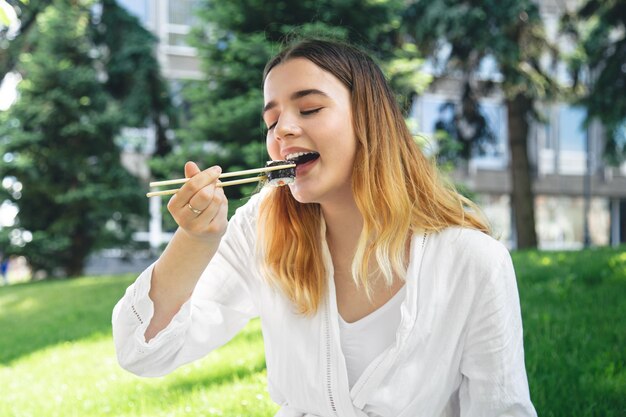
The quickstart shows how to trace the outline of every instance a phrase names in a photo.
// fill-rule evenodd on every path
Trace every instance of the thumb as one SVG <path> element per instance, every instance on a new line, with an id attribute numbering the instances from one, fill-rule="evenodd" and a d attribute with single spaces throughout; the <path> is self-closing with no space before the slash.
<path id="1" fill-rule="evenodd" d="M 194 176 L 200 172 L 201 171 L 197 165 L 197 164 L 191 161 L 188 161 L 185 165 L 184 169 L 185 175 L 186 178 L 190 178 Z"/>

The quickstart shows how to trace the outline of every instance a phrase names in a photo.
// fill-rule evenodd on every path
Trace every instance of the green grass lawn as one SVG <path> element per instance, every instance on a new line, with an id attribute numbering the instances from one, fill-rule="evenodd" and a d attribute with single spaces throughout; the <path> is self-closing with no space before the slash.
<path id="1" fill-rule="evenodd" d="M 117 364 L 111 338 L 110 315 L 114 304 L 135 277 L 116 276 L 20 284 L 0 288 L 0 417 L 186 416 L 273 416 L 277 408 L 268 397 L 265 387 L 265 366 L 259 321 L 252 321 L 241 334 L 227 345 L 198 362 L 186 366 L 163 378 L 138 378 L 120 369 Z M 525 330 L 526 361 L 533 400 L 540 416 L 626 416 L 626 247 L 618 250 L 606 248 L 579 252 L 518 252 L 513 254 L 518 276 Z"/>
<path id="2" fill-rule="evenodd" d="M 616 249 L 602 248 L 577 252 L 517 252 L 512 255 L 516 267 L 524 320 L 526 362 L 532 397 L 540 417 L 565 416 L 588 416 L 609 417 L 626 416 L 626 246 Z"/>
<path id="3" fill-rule="evenodd" d="M 259 321 L 254 321 L 224 348 L 214 352 L 204 359 L 180 369 L 164 378 L 139 378 L 119 368 L 112 343 L 110 319 L 112 307 L 135 277 L 124 276 L 91 278 L 23 284 L 0 288 L 0 417 L 15 417 L 186 416 L 271 416 L 278 410 L 267 394 L 265 387 L 265 364 Z"/>

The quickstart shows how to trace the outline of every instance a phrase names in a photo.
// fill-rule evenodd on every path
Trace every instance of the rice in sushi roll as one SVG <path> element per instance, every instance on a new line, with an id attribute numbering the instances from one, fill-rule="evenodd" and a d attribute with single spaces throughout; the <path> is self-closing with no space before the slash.
<path id="1" fill-rule="evenodd" d="M 294 167 L 270 171 L 266 173 L 267 179 L 267 184 L 277 187 L 287 185 L 292 183 L 295 181 L 296 171 L 295 165 Z M 269 161 L 266 163 L 266 167 L 271 167 L 276 166 L 294 164 L 290 161 L 284 161 L 280 160 L 278 161 Z"/>

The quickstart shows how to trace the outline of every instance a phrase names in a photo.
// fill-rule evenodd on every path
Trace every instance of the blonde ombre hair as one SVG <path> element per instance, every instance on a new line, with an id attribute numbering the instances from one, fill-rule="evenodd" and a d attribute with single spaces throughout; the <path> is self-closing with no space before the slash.
<path id="1" fill-rule="evenodd" d="M 395 276 L 404 279 L 406 272 L 406 244 L 411 234 L 419 231 L 436 232 L 450 226 L 470 227 L 489 234 L 489 227 L 476 206 L 439 178 L 437 169 L 423 154 L 409 131 L 393 94 L 380 69 L 368 55 L 354 47 L 339 42 L 313 39 L 301 41 L 287 48 L 267 63 L 264 73 L 264 80 L 273 67 L 294 58 L 305 58 L 336 77 L 350 90 L 354 129 L 357 141 L 357 147 L 352 177 L 352 189 L 356 203 L 363 217 L 364 224 L 352 264 L 352 275 L 357 285 L 363 285 L 369 296 L 370 288 L 368 278 L 370 261 L 375 261 L 387 284 L 391 285 Z M 284 292 L 302 314 L 315 314 L 325 293 L 327 272 L 322 258 L 321 209 L 318 203 L 301 204 L 293 198 L 288 187 L 279 187 L 270 191 L 261 203 L 258 222 L 259 248 L 266 276 Z"/>

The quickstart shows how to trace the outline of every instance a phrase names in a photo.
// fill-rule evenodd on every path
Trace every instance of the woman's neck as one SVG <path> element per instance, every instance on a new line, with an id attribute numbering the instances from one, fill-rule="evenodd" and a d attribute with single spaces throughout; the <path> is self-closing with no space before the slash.
<path id="1" fill-rule="evenodd" d="M 350 253 L 353 255 L 355 249 L 363 227 L 363 218 L 353 198 L 340 204 L 322 204 L 321 208 L 326 226 L 326 237 L 330 247 L 336 249 L 345 254 Z"/>

